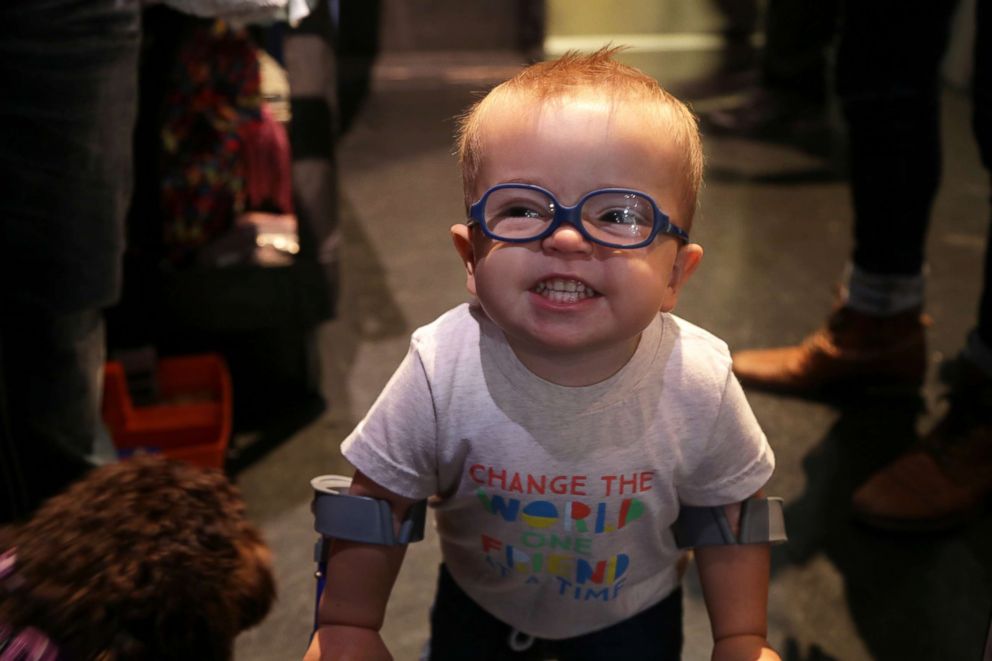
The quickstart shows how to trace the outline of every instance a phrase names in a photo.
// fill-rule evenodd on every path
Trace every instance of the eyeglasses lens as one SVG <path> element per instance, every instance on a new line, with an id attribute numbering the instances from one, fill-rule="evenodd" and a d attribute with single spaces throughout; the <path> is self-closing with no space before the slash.
<path id="1" fill-rule="evenodd" d="M 651 203 L 646 197 L 630 192 L 612 192 L 595 194 L 586 199 L 581 210 L 582 223 L 587 232 L 596 240 L 615 245 L 634 245 L 642 242 L 650 236 L 654 225 L 654 211 Z"/>
<path id="2" fill-rule="evenodd" d="M 511 239 L 526 239 L 536 237 L 542 233 L 553 220 L 555 205 L 553 199 L 540 191 L 522 188 L 503 188 L 491 192 L 486 200 L 485 209 L 485 221 L 488 230 L 497 237 Z"/>

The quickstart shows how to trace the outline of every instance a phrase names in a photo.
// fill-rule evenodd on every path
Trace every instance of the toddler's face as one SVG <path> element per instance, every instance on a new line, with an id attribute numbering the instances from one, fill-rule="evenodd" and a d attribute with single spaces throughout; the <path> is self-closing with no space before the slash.
<path id="1" fill-rule="evenodd" d="M 549 238 L 520 245 L 489 241 L 479 230 L 456 224 L 452 229 L 455 243 L 466 264 L 469 291 L 477 296 L 487 315 L 503 330 L 515 352 L 529 368 L 556 353 L 573 361 L 610 355 L 620 368 L 633 353 L 640 334 L 659 310 L 673 309 L 680 288 L 698 262 L 702 249 L 692 244 L 683 248 L 678 240 L 664 235 L 645 248 L 621 250 L 590 243 L 573 227 L 564 223 Z M 474 192 L 476 200 L 493 185 L 511 182 L 535 184 L 550 190 L 563 205 L 573 205 L 589 191 L 607 187 L 628 188 L 646 193 L 678 224 L 677 205 L 684 182 L 676 167 L 675 148 L 658 127 L 658 120 L 645 117 L 642 108 L 613 103 L 597 95 L 584 94 L 542 107 L 532 102 L 503 99 L 486 112 L 482 137 L 482 161 Z M 555 294 L 562 291 L 576 291 L 577 295 Z M 555 374 L 542 374 L 538 374 L 553 381 Z"/>

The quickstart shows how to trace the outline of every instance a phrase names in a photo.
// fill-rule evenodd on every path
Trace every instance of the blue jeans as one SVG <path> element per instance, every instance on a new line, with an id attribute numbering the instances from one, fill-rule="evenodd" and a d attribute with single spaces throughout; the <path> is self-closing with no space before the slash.
<path id="1" fill-rule="evenodd" d="M 130 200 L 132 173 L 132 132 L 136 114 L 137 60 L 140 37 L 139 9 L 136 0 L 4 0 L 0 5 L 0 202 L 0 366 L 0 520 L 26 515 L 43 500 L 86 471 L 99 423 L 100 372 L 105 352 L 101 310 L 115 301 L 120 292 L 124 217 Z"/>
<path id="2" fill-rule="evenodd" d="M 920 2 L 907 4 L 898 0 L 851 0 L 846 3 L 837 58 L 837 85 L 848 130 L 851 188 L 854 211 L 854 264 L 866 272 L 883 275 L 915 276 L 922 272 L 931 210 L 941 177 L 940 92 L 940 63 L 947 48 L 955 2 Z M 977 0 L 973 89 L 973 130 L 985 168 L 992 170 L 992 9 L 986 0 Z M 977 333 L 987 348 L 992 346 L 992 243 L 987 250 L 983 293 L 979 305 Z M 988 207 L 975 213 L 990 214 Z"/>
<path id="3" fill-rule="evenodd" d="M 612 661 L 620 659 L 634 661 L 677 661 L 680 657 L 683 639 L 682 628 L 682 594 L 679 588 L 659 603 L 628 619 L 607 628 L 576 637 L 557 640 L 535 639 L 528 649 L 516 652 L 510 648 L 509 641 L 514 629 L 491 615 L 475 603 L 454 581 L 445 566 L 441 564 L 435 601 L 431 613 L 431 636 L 427 658 L 431 661 L 533 661 L 547 659 L 563 661 Z"/>
<path id="4" fill-rule="evenodd" d="M 101 311 L 95 310 L 60 315 L 10 306 L 5 310 L 13 314 L 0 324 L 0 398 L 3 402 L 1 435 L 12 442 L 0 455 L 5 471 L 16 470 L 16 475 L 1 475 L 11 480 L 8 487 L 19 489 L 8 504 L 17 504 L 17 515 L 26 515 L 41 502 L 84 474 L 92 465 L 89 459 L 100 421 L 101 377 L 105 354 L 104 326 Z M 0 501 L 6 495 L 0 488 Z"/>
<path id="5" fill-rule="evenodd" d="M 828 90 L 828 61 L 830 46 L 836 36 L 840 0 L 769 0 L 765 14 L 765 42 L 762 52 L 762 82 L 765 87 L 800 95 L 813 101 L 822 102 L 826 99 Z"/>

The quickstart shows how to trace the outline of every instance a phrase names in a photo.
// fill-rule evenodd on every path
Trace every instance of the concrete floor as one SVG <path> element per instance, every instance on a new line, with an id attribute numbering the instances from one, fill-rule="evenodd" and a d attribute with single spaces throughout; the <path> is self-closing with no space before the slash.
<path id="1" fill-rule="evenodd" d="M 770 639 L 788 661 L 980 659 L 992 609 L 992 514 L 952 534 L 923 538 L 886 536 L 858 526 L 849 519 L 848 501 L 853 488 L 934 422 L 942 409 L 938 365 L 957 351 L 974 318 L 988 213 L 989 177 L 980 167 L 970 136 L 968 100 L 955 91 L 946 93 L 945 181 L 936 205 L 929 246 L 931 273 L 927 308 L 936 320 L 931 332 L 932 372 L 919 401 L 816 402 L 749 392 L 749 399 L 777 454 L 778 468 L 767 491 L 786 498 L 790 543 L 774 549 L 770 609 Z M 260 627 L 241 636 L 237 650 L 238 661 L 265 661 L 299 658 L 306 646 L 313 610 L 312 526 L 308 478 L 318 474 L 351 472 L 338 453 L 338 444 L 362 416 L 405 353 L 410 332 L 466 298 L 463 275 L 446 233 L 449 225 L 462 219 L 460 183 L 452 150 L 453 117 L 512 62 L 504 53 L 478 62 L 412 71 L 382 66 L 371 99 L 340 147 L 343 287 L 339 318 L 320 329 L 323 375 L 331 408 L 236 477 L 275 553 L 280 594 L 276 608 Z M 678 313 L 741 348 L 798 340 L 825 316 L 850 245 L 850 206 L 832 143 L 820 151 L 746 140 L 706 138 L 708 173 L 693 237 L 706 248 L 705 260 L 681 299 Z M 430 534 L 425 542 L 411 546 L 387 615 L 384 635 L 397 660 L 415 660 L 424 641 L 438 555 L 436 540 Z M 686 660 L 709 659 L 709 629 L 698 586 L 691 571 L 686 590 Z"/>

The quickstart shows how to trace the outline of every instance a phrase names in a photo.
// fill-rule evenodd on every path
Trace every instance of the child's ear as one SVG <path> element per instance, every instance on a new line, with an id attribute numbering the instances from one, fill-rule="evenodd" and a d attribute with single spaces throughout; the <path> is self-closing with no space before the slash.
<path id="1" fill-rule="evenodd" d="M 462 224 L 457 224 L 450 227 L 450 232 L 454 246 L 462 261 L 467 274 L 466 285 L 467 290 L 472 296 L 476 296 L 475 273 L 475 265 L 476 257 L 471 235 L 471 229 L 468 225 Z"/>
<path id="2" fill-rule="evenodd" d="M 666 312 L 671 311 L 676 305 L 679 293 L 682 287 L 699 265 L 703 255 L 703 248 L 697 244 L 689 243 L 679 249 L 674 262 L 660 311 Z"/>

